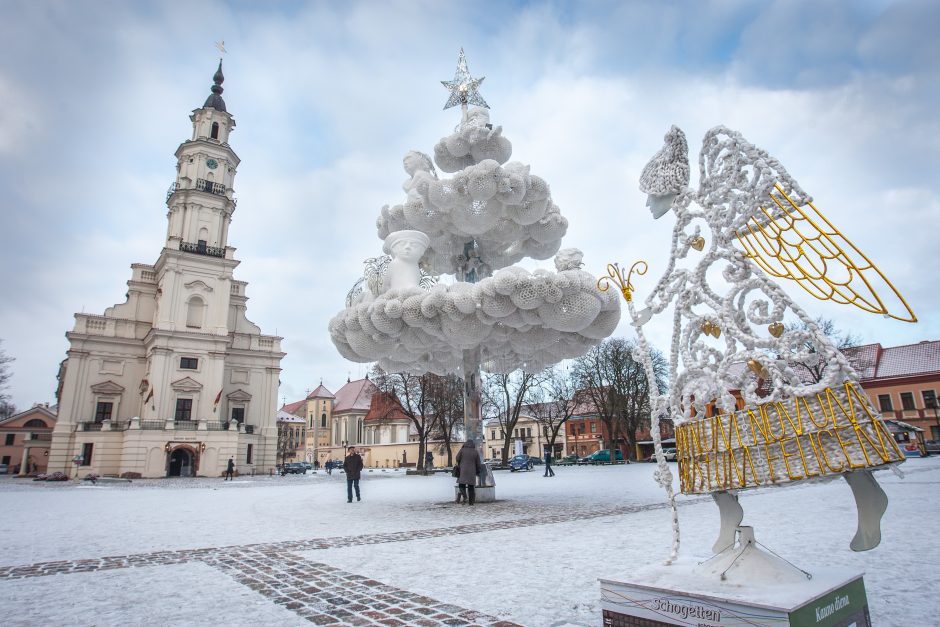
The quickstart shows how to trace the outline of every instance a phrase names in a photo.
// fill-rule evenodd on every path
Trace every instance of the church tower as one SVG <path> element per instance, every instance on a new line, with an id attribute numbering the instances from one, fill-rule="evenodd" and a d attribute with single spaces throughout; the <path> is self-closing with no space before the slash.
<path id="1" fill-rule="evenodd" d="M 166 247 L 184 250 L 188 246 L 222 256 L 227 245 L 228 229 L 237 204 L 233 196 L 234 177 L 240 160 L 228 143 L 229 136 L 235 126 L 234 118 L 228 113 L 222 95 L 224 78 L 221 61 L 214 76 L 210 94 L 202 108 L 194 110 L 190 117 L 193 129 L 191 139 L 182 143 L 175 153 L 177 160 L 177 176 L 168 193 L 167 203 L 169 208 Z"/>
<path id="2" fill-rule="evenodd" d="M 151 477 L 168 476 L 218 476 L 232 457 L 239 472 L 266 472 L 274 467 L 276 450 L 276 407 L 281 358 L 280 338 L 262 334 L 259 327 L 246 318 L 246 283 L 233 278 L 238 262 L 227 239 L 236 204 L 233 181 L 240 160 L 228 142 L 235 123 L 222 97 L 224 78 L 220 61 L 208 99 L 191 113 L 192 135 L 176 149 L 176 177 L 167 194 L 167 226 L 165 244 L 154 265 L 133 264 L 126 302 L 106 309 L 104 315 L 76 314 L 75 328 L 66 334 L 71 346 L 60 373 L 60 413 L 50 453 L 50 470 Z"/>

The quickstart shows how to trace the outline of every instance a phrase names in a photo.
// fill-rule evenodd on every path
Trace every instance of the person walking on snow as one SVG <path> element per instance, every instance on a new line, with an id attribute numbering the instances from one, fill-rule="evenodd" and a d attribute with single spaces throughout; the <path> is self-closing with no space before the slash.
<path id="1" fill-rule="evenodd" d="M 482 465 L 475 444 L 472 440 L 468 440 L 463 445 L 457 455 L 456 460 L 459 471 L 458 479 L 459 491 L 456 502 L 459 503 L 463 502 L 473 506 L 475 499 L 475 487 Z"/>
<path id="2" fill-rule="evenodd" d="M 227 467 L 225 473 L 225 480 L 233 480 L 233 475 L 235 467 L 234 461 L 231 456 L 227 463 Z"/>
<path id="3" fill-rule="evenodd" d="M 355 488 L 356 500 L 361 501 L 359 484 L 363 462 L 361 457 L 356 451 L 354 446 L 348 447 L 348 453 L 343 462 L 343 468 L 346 474 L 347 490 L 347 502 L 351 504 L 352 500 L 353 488 Z"/>
<path id="4" fill-rule="evenodd" d="M 544 455 L 545 471 L 543 475 L 545 477 L 554 477 L 555 473 L 551 467 L 551 463 L 552 457 L 549 449 L 546 446 L 544 450 Z"/>

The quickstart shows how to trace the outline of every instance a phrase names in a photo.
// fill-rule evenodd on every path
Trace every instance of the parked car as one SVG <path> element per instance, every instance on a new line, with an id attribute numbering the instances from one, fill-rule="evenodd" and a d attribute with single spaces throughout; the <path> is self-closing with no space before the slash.
<path id="1" fill-rule="evenodd" d="M 663 448 L 663 454 L 666 461 L 677 461 L 677 452 L 675 448 Z"/>
<path id="2" fill-rule="evenodd" d="M 499 458 L 495 458 L 491 459 L 484 459 L 484 463 L 492 468 L 496 468 L 501 467 L 503 461 Z"/>
<path id="3" fill-rule="evenodd" d="M 306 474 L 307 470 L 304 464 L 305 463 L 298 462 L 294 463 L 288 463 L 283 465 L 281 473 L 282 475 L 291 474 Z"/>
<path id="4" fill-rule="evenodd" d="M 508 461 L 509 470 L 513 472 L 519 470 L 532 470 L 533 466 L 531 459 L 528 455 L 521 454 L 513 457 Z"/>
<path id="5" fill-rule="evenodd" d="M 926 441 L 925 444 L 926 451 L 928 455 L 935 455 L 940 454 L 940 440 L 934 440 L 930 441 Z"/>
<path id="6" fill-rule="evenodd" d="M 562 458 L 557 462 L 555 462 L 559 465 L 567 466 L 570 465 L 575 465 L 579 462 L 580 458 L 576 454 L 572 454 L 566 456 Z"/>
<path id="7" fill-rule="evenodd" d="M 530 455 L 529 458 L 532 464 L 535 465 L 540 465 L 544 463 L 544 462 L 543 458 L 535 456 Z"/>
<path id="8" fill-rule="evenodd" d="M 314 469 L 312 463 L 304 461 L 305 462 L 298 462 L 303 465 L 306 470 L 310 470 Z"/>
<path id="9" fill-rule="evenodd" d="M 609 449 L 602 449 L 591 454 L 581 459 L 578 463 L 592 465 L 610 463 L 610 453 Z M 622 451 L 619 449 L 616 450 L 615 458 L 617 462 L 623 462 L 624 460 Z"/>
<path id="10" fill-rule="evenodd" d="M 9 470 L 8 469 L 8 464 L 0 464 L 0 474 L 8 474 Z"/>

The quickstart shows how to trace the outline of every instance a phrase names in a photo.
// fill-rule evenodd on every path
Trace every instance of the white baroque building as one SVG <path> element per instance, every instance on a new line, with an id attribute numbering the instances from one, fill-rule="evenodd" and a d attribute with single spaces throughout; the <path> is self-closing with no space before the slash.
<path id="1" fill-rule="evenodd" d="M 66 335 L 71 346 L 60 371 L 59 418 L 53 433 L 48 470 L 83 476 L 90 473 L 150 477 L 183 476 L 219 476 L 233 457 L 238 473 L 267 472 L 276 465 L 276 408 L 281 358 L 280 337 L 262 334 L 260 328 L 246 318 L 246 283 L 234 279 L 233 272 L 239 263 L 228 243 L 229 226 L 236 207 L 232 184 L 240 160 L 227 142 L 235 124 L 221 96 L 223 78 L 221 61 L 208 100 L 192 113 L 193 136 L 177 148 L 177 176 L 167 195 L 168 223 L 165 245 L 154 265 L 132 264 L 126 302 L 108 308 L 103 315 L 75 314 L 76 324 Z"/>

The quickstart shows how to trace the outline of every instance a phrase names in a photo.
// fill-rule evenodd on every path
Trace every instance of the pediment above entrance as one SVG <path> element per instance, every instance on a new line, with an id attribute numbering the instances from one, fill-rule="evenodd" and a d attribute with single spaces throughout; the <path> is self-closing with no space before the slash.
<path id="1" fill-rule="evenodd" d="M 230 393 L 226 396 L 227 400 L 231 401 L 240 402 L 246 402 L 251 400 L 252 396 L 248 393 L 243 390 L 239 389 L 235 391 Z"/>
<path id="2" fill-rule="evenodd" d="M 199 382 L 189 377 L 185 377 L 185 378 L 172 382 L 171 387 L 174 391 L 191 392 L 201 391 L 203 387 Z"/>
<path id="3" fill-rule="evenodd" d="M 125 388 L 111 380 L 109 380 L 104 382 L 92 385 L 91 389 L 93 393 L 103 395 L 119 395 L 123 393 Z"/>

